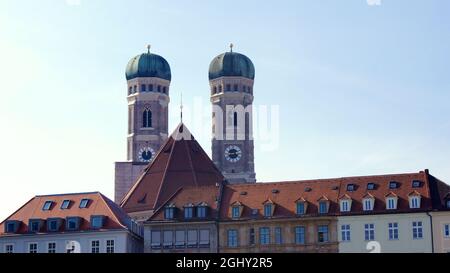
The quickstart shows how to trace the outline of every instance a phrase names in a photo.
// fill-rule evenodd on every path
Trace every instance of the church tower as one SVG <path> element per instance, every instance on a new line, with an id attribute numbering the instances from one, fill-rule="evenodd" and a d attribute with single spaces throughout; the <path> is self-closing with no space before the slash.
<path id="1" fill-rule="evenodd" d="M 252 128 L 252 116 L 253 90 L 255 71 L 253 63 L 247 56 L 233 51 L 233 46 L 231 43 L 230 51 L 219 55 L 212 60 L 209 69 L 209 79 L 211 94 L 211 101 L 213 110 L 212 117 L 212 159 L 229 183 L 252 183 L 256 182 L 256 177 L 254 167 L 254 146 Z"/>
<path id="2" fill-rule="evenodd" d="M 162 57 L 156 54 L 150 52 L 150 46 L 148 46 L 148 51 L 133 58 L 129 62 L 126 68 L 128 110 L 127 153 L 127 162 L 116 162 L 115 167 L 115 202 L 119 203 L 141 174 L 143 170 L 153 159 L 155 154 L 166 140 L 168 136 L 168 118 L 169 90 L 171 78 L 171 71 L 168 62 Z"/>

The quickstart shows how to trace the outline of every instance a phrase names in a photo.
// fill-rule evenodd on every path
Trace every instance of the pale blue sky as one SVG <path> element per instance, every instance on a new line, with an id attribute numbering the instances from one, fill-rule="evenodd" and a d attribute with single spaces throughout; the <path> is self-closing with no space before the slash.
<path id="1" fill-rule="evenodd" d="M 126 85 L 124 70 L 129 58 L 143 52 L 147 43 L 152 43 L 152 51 L 165 57 L 172 67 L 170 131 L 177 125 L 181 90 L 187 107 L 198 97 L 208 106 L 209 89 L 207 71 L 211 58 L 227 50 L 230 42 L 235 44 L 235 50 L 245 54 L 253 60 L 256 68 L 255 105 L 278 105 L 280 109 L 280 147 L 273 152 L 255 151 L 257 177 L 259 181 L 274 181 L 409 172 L 413 172 L 429 168 L 435 176 L 450 182 L 450 64 L 450 2 L 443 0 L 382 0 L 380 6 L 370 6 L 363 0 L 253 1 L 124 1 L 80 0 L 80 5 L 68 5 L 65 0 L 0 0 L 0 186 L 0 218 L 4 218 L 34 195 L 70 192 L 99 191 L 113 197 L 114 161 L 124 160 L 126 145 Z M 210 154 L 210 138 L 191 129 L 206 151 Z M 206 115 L 206 129 L 210 126 Z"/>

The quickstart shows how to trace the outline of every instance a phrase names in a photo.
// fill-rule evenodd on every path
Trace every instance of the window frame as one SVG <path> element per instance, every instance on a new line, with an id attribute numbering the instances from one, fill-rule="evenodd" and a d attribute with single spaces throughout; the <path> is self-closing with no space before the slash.
<path id="1" fill-rule="evenodd" d="M 446 238 L 450 238 L 450 224 L 446 223 L 447 224 L 443 224 L 443 234 L 444 236 L 442 237 Z"/>
<path id="2" fill-rule="evenodd" d="M 68 216 L 70 217 L 66 217 L 66 225 L 65 227 L 67 231 L 78 231 L 79 229 L 81 220 L 80 217 L 74 216 Z M 70 222 L 72 221 L 75 220 L 76 226 L 75 228 L 70 228 Z"/>
<path id="3" fill-rule="evenodd" d="M 72 202 L 71 200 L 63 200 L 63 202 L 61 204 L 60 209 L 63 210 L 69 209 L 70 206 Z"/>
<path id="4" fill-rule="evenodd" d="M 329 237 L 329 231 L 330 233 L 329 226 L 327 225 L 318 225 L 317 228 L 317 239 L 318 243 L 328 243 L 330 238 Z M 321 235 L 322 233 L 322 236 Z M 322 238 L 322 241 L 321 239 Z"/>
<path id="5" fill-rule="evenodd" d="M 274 243 L 278 245 L 284 244 L 283 243 L 283 236 L 282 227 L 275 227 L 274 230 L 274 234 L 275 238 Z"/>
<path id="6" fill-rule="evenodd" d="M 230 248 L 237 248 L 239 245 L 239 239 L 238 230 L 236 229 L 228 229 L 227 232 L 227 247 Z"/>
<path id="7" fill-rule="evenodd" d="M 367 241 L 375 241 L 376 236 L 375 231 L 375 224 L 373 223 L 365 223 L 364 226 L 364 240 Z"/>
<path id="8" fill-rule="evenodd" d="M 268 218 L 272 217 L 273 205 L 272 203 L 267 203 L 265 204 L 264 205 L 264 217 Z"/>
<path id="9" fill-rule="evenodd" d="M 388 223 L 388 237 L 389 241 L 394 241 L 399 240 L 399 226 L 398 222 L 390 222 L 392 223 Z"/>
<path id="10" fill-rule="evenodd" d="M 305 245 L 306 243 L 306 227 L 304 226 L 296 226 L 294 231 L 295 235 L 295 244 L 300 245 Z M 301 231 L 303 232 L 300 232 Z"/>
<path id="11" fill-rule="evenodd" d="M 51 241 L 46 243 L 47 248 L 47 252 L 46 253 L 52 254 L 57 253 L 57 242 L 55 241 Z M 52 250 L 50 248 L 50 244 L 54 244 L 54 248 Z M 51 250 L 52 252 L 50 252 Z"/>
<path id="12" fill-rule="evenodd" d="M 113 254 L 116 253 L 116 246 L 115 239 L 106 239 L 105 242 L 105 253 L 109 254 Z M 112 245 L 108 245 L 108 242 L 112 242 Z M 112 250 L 111 252 L 111 248 L 112 246 Z"/>
<path id="13" fill-rule="evenodd" d="M 88 207 L 90 203 L 90 199 L 86 198 L 82 198 L 84 199 L 81 199 L 79 206 L 80 209 L 83 209 L 88 208 Z"/>
<path id="14" fill-rule="evenodd" d="M 42 207 L 42 211 L 50 211 L 52 209 L 54 202 L 50 200 L 46 200 L 48 201 L 45 201 L 43 206 Z"/>
<path id="15" fill-rule="evenodd" d="M 13 243 L 6 243 L 4 246 L 4 253 L 7 254 L 11 254 L 15 253 L 15 244 Z M 8 250 L 8 247 L 11 247 L 11 250 Z"/>
<path id="16" fill-rule="evenodd" d="M 102 245 L 100 240 L 98 239 L 93 239 L 89 241 L 90 251 L 89 253 L 94 254 L 102 253 L 101 252 L 101 245 Z M 94 245 L 94 243 L 98 243 L 98 245 Z M 95 252 L 94 250 L 95 248 Z"/>
<path id="17" fill-rule="evenodd" d="M 162 245 L 162 231 L 160 230 L 151 230 L 150 234 L 151 238 L 150 239 L 151 248 L 154 249 L 161 249 Z M 154 239 L 159 237 L 158 242 L 154 242 Z M 154 234 L 159 234 L 159 236 L 155 236 L 154 238 Z"/>
<path id="18" fill-rule="evenodd" d="M 27 253 L 32 254 L 33 254 L 39 253 L 39 246 L 37 242 L 30 242 L 26 245 L 28 246 L 27 249 Z M 31 247 L 33 244 L 35 247 L 36 248 L 32 250 Z"/>
<path id="19" fill-rule="evenodd" d="M 320 201 L 319 204 L 319 214 L 327 214 L 328 212 L 328 202 L 326 201 Z M 325 209 L 325 211 L 322 210 L 323 206 Z"/>
<path id="20" fill-rule="evenodd" d="M 92 215 L 90 219 L 90 225 L 91 229 L 98 230 L 98 229 L 102 229 L 104 227 L 105 221 L 105 216 L 101 215 Z M 100 226 L 94 226 L 95 219 L 96 220 L 97 220 L 100 219 L 100 222 L 101 220 Z"/>
<path id="21" fill-rule="evenodd" d="M 237 219 L 240 218 L 240 210 L 241 210 L 240 206 L 232 206 L 232 217 L 233 219 Z"/>
<path id="22" fill-rule="evenodd" d="M 412 230 L 413 240 L 420 240 L 424 239 L 424 237 L 423 232 L 424 234 L 423 227 L 423 222 L 421 221 L 413 221 L 412 224 Z"/>
<path id="23" fill-rule="evenodd" d="M 259 235 L 260 239 L 259 241 L 260 245 L 270 245 L 271 243 L 271 236 L 270 227 L 260 227 L 259 230 Z"/>
<path id="24" fill-rule="evenodd" d="M 297 202 L 296 205 L 296 215 L 305 215 L 306 213 L 306 207 L 305 202 Z M 299 209 L 301 206 L 301 212 Z M 299 213 L 300 212 L 302 213 Z"/>
<path id="25" fill-rule="evenodd" d="M 341 227 L 341 241 L 344 242 L 351 242 L 351 225 L 349 224 L 342 224 Z"/>

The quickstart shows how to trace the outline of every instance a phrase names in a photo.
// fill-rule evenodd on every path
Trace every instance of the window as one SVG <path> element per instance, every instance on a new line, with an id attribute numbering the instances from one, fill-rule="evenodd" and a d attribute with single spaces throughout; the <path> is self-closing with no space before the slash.
<path id="1" fill-rule="evenodd" d="M 206 213 L 207 207 L 205 206 L 198 206 L 197 209 L 197 217 L 200 218 L 206 218 Z"/>
<path id="2" fill-rule="evenodd" d="M 411 196 L 410 199 L 410 208 L 414 209 L 415 208 L 420 208 L 420 200 L 421 200 L 420 196 Z"/>
<path id="3" fill-rule="evenodd" d="M 366 224 L 364 225 L 365 233 L 365 241 L 371 241 L 375 240 L 375 228 L 373 223 L 369 223 L 371 224 Z"/>
<path id="4" fill-rule="evenodd" d="M 367 186 L 367 190 L 374 190 L 375 188 L 375 184 L 373 183 L 368 183 Z"/>
<path id="5" fill-rule="evenodd" d="M 50 242 L 49 244 L 48 242 L 47 248 L 47 252 L 50 253 L 56 253 L 56 243 L 54 242 Z"/>
<path id="6" fill-rule="evenodd" d="M 415 180 L 412 182 L 412 187 L 415 188 L 420 188 L 422 184 L 421 181 Z"/>
<path id="7" fill-rule="evenodd" d="M 355 185 L 353 184 L 348 184 L 347 187 L 347 191 L 351 192 L 355 191 Z"/>
<path id="8" fill-rule="evenodd" d="M 349 212 L 350 210 L 350 201 L 348 200 L 341 200 L 341 212 Z"/>
<path id="9" fill-rule="evenodd" d="M 185 207 L 184 210 L 184 217 L 185 219 L 189 219 L 193 218 L 193 207 Z"/>
<path id="10" fill-rule="evenodd" d="M 398 183 L 394 181 L 391 181 L 389 184 L 389 188 L 392 189 L 397 189 L 398 187 Z"/>
<path id="11" fill-rule="evenodd" d="M 209 247 L 210 245 L 210 231 L 206 229 L 205 230 L 201 230 L 199 231 L 200 235 L 200 238 L 199 243 L 200 247 Z"/>
<path id="12" fill-rule="evenodd" d="M 399 238 L 399 236 L 398 223 L 389 223 L 388 226 L 389 236 L 389 240 L 398 240 Z"/>
<path id="13" fill-rule="evenodd" d="M 267 217 L 271 217 L 272 215 L 272 204 L 268 203 L 270 204 L 265 204 L 264 207 L 264 216 Z"/>
<path id="14" fill-rule="evenodd" d="M 70 205 L 71 201 L 69 200 L 64 200 L 62 203 L 60 208 L 64 210 L 64 209 L 68 209 Z"/>
<path id="15" fill-rule="evenodd" d="M 161 232 L 159 231 L 151 231 L 151 248 L 153 249 L 157 249 L 161 247 Z"/>
<path id="16" fill-rule="evenodd" d="M 48 219 L 47 222 L 47 230 L 51 232 L 55 232 L 59 231 L 60 223 L 61 222 L 57 219 Z"/>
<path id="17" fill-rule="evenodd" d="M 150 84 L 149 87 L 149 91 L 153 91 L 154 90 L 153 85 L 154 84 Z"/>
<path id="18" fill-rule="evenodd" d="M 450 236 L 450 224 L 445 224 L 444 227 L 444 237 L 449 238 Z"/>
<path id="19" fill-rule="evenodd" d="M 231 229 L 227 231 L 227 239 L 228 247 L 237 247 L 238 245 L 238 239 L 237 230 L 233 229 Z"/>
<path id="20" fill-rule="evenodd" d="M 16 233 L 18 230 L 20 223 L 19 221 L 9 220 L 11 221 L 6 221 L 5 228 L 5 233 Z"/>
<path id="21" fill-rule="evenodd" d="M 446 207 L 449 208 L 450 208 L 450 199 L 446 201 Z"/>
<path id="22" fill-rule="evenodd" d="M 242 92 L 246 92 L 247 90 L 246 86 L 242 86 Z"/>
<path id="23" fill-rule="evenodd" d="M 32 253 L 38 253 L 38 247 L 37 243 L 30 243 L 29 246 L 29 251 L 27 252 Z"/>
<path id="24" fill-rule="evenodd" d="M 167 90 L 167 88 L 165 87 L 163 87 L 163 93 L 166 94 Z"/>
<path id="25" fill-rule="evenodd" d="M 221 93 L 223 88 L 222 85 L 220 85 L 218 86 L 219 92 L 220 93 Z"/>
<path id="26" fill-rule="evenodd" d="M 29 232 L 39 232 L 41 228 L 41 220 L 37 220 L 31 219 L 29 221 L 29 228 L 28 226 Z"/>
<path id="27" fill-rule="evenodd" d="M 363 205 L 363 210 L 366 211 L 372 211 L 373 209 L 373 205 L 374 199 L 370 198 L 366 198 L 365 200 L 364 198 Z"/>
<path id="28" fill-rule="evenodd" d="M 47 211 L 50 210 L 53 204 L 53 201 L 46 201 L 43 206 L 42 209 L 43 211 Z"/>
<path id="29" fill-rule="evenodd" d="M 321 202 L 319 202 L 319 212 L 320 214 L 324 214 L 328 212 L 328 207 L 327 202 L 323 201 Z"/>
<path id="30" fill-rule="evenodd" d="M 350 225 L 346 224 L 347 225 L 341 225 L 341 231 L 342 241 L 347 242 L 351 240 L 351 236 Z"/>
<path id="31" fill-rule="evenodd" d="M 297 216 L 298 215 L 304 215 L 305 213 L 305 203 L 303 202 L 297 202 L 296 209 Z"/>
<path id="32" fill-rule="evenodd" d="M 91 216 L 91 228 L 96 229 L 101 229 L 103 227 L 104 221 L 104 216 Z"/>
<path id="33" fill-rule="evenodd" d="M 412 225 L 413 227 L 413 239 L 423 239 L 423 225 L 422 221 L 413 221 Z"/>
<path id="34" fill-rule="evenodd" d="M 234 112 L 233 117 L 233 126 L 236 127 L 238 126 L 238 116 L 237 112 Z"/>
<path id="35" fill-rule="evenodd" d="M 152 126 L 152 111 L 149 109 L 145 109 L 143 113 L 143 128 L 151 128 Z"/>
<path id="36" fill-rule="evenodd" d="M 135 85 L 133 89 L 134 93 L 138 92 L 137 91 L 137 85 Z"/>
<path id="37" fill-rule="evenodd" d="M 131 95 L 132 94 L 132 90 L 133 90 L 131 86 L 130 85 L 128 94 Z"/>
<path id="38" fill-rule="evenodd" d="M 396 209 L 397 205 L 397 199 L 395 198 L 390 197 L 392 198 L 387 198 L 387 209 L 390 210 Z"/>
<path id="39" fill-rule="evenodd" d="M 275 243 L 277 244 L 281 244 L 283 243 L 282 236 L 282 228 L 280 227 L 275 227 Z"/>
<path id="40" fill-rule="evenodd" d="M 260 230 L 260 244 L 262 245 L 266 245 L 270 244 L 270 229 L 267 227 L 261 227 Z"/>
<path id="41" fill-rule="evenodd" d="M 239 206 L 235 206 L 233 207 L 232 208 L 232 218 L 239 218 L 240 216 L 240 208 Z"/>
<path id="42" fill-rule="evenodd" d="M 198 243 L 198 234 L 197 230 L 188 230 L 188 247 L 192 248 L 193 247 L 197 247 Z"/>
<path id="43" fill-rule="evenodd" d="M 79 226 L 79 221 L 80 221 L 78 217 L 68 217 L 66 221 L 66 229 L 72 231 L 78 230 Z"/>
<path id="44" fill-rule="evenodd" d="M 175 247 L 178 248 L 184 248 L 186 243 L 185 244 L 186 238 L 186 232 L 183 230 L 177 230 L 175 233 Z"/>
<path id="45" fill-rule="evenodd" d="M 320 225 L 319 227 L 318 225 L 318 242 L 320 243 L 324 243 L 329 241 L 328 232 L 328 226 L 324 225 Z"/>
<path id="46" fill-rule="evenodd" d="M 14 245 L 10 244 L 6 244 L 8 245 L 5 245 L 5 253 L 12 254 L 10 253 L 14 253 Z"/>
<path id="47" fill-rule="evenodd" d="M 157 87 L 157 92 L 161 92 L 161 86 L 159 84 Z"/>
<path id="48" fill-rule="evenodd" d="M 80 204 L 79 208 L 87 208 L 89 203 L 89 199 L 82 199 L 80 203 Z"/>
<path id="49" fill-rule="evenodd" d="M 256 235 L 255 237 L 255 230 L 254 228 L 250 228 L 249 231 L 249 245 L 253 246 L 253 244 L 254 246 L 256 241 L 255 239 Z"/>
<path id="50" fill-rule="evenodd" d="M 141 92 L 146 92 L 146 85 L 142 84 L 141 87 Z"/>
<path id="51" fill-rule="evenodd" d="M 226 91 L 231 91 L 231 86 L 232 85 L 228 84 L 226 86 Z"/>
<path id="52" fill-rule="evenodd" d="M 217 88 L 215 85 L 213 88 L 213 94 L 216 94 L 217 92 Z"/>
<path id="53" fill-rule="evenodd" d="M 165 207 L 164 215 L 165 219 L 168 219 L 169 220 L 174 218 L 174 208 L 172 207 L 167 207 L 166 209 Z"/>
<path id="54" fill-rule="evenodd" d="M 115 241 L 113 240 L 107 240 L 106 243 L 106 253 L 115 253 Z"/>
<path id="55" fill-rule="evenodd" d="M 100 241 L 98 240 L 93 240 L 95 241 L 91 241 L 91 253 L 100 253 Z"/>
<path id="56" fill-rule="evenodd" d="M 295 243 L 298 244 L 305 244 L 305 227 L 301 226 L 295 228 Z"/>
<path id="57" fill-rule="evenodd" d="M 236 83 L 234 86 L 234 91 L 238 91 L 238 85 Z"/>

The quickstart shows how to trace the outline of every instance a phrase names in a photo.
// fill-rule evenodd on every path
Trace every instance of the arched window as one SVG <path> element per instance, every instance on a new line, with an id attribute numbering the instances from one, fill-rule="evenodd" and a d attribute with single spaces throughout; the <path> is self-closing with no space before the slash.
<path id="1" fill-rule="evenodd" d="M 144 109 L 143 116 L 143 128 L 151 128 L 152 126 L 152 114 L 151 110 L 147 109 L 145 111 Z"/>
<path id="2" fill-rule="evenodd" d="M 133 89 L 131 85 L 129 88 L 129 90 L 128 94 L 131 95 L 132 93 L 132 91 Z"/>
<path id="3" fill-rule="evenodd" d="M 149 91 L 153 91 L 153 84 L 150 84 L 149 87 Z"/>
<path id="4" fill-rule="evenodd" d="M 157 92 L 161 92 L 161 86 L 159 84 L 157 87 Z"/>
<path id="5" fill-rule="evenodd" d="M 234 112 L 234 123 L 233 121 L 234 127 L 236 127 L 238 126 L 238 117 L 237 112 Z"/>
<path id="6" fill-rule="evenodd" d="M 146 86 L 147 85 L 143 84 L 141 86 L 141 92 L 146 92 Z"/>
<path id="7" fill-rule="evenodd" d="M 234 87 L 234 91 L 238 91 L 238 84 L 235 84 Z"/>
<path id="8" fill-rule="evenodd" d="M 135 85 L 134 88 L 134 93 L 138 92 L 137 91 L 137 85 Z"/>
<path id="9" fill-rule="evenodd" d="M 217 88 L 215 85 L 213 88 L 213 94 L 216 94 L 217 92 Z"/>
<path id="10" fill-rule="evenodd" d="M 167 90 L 167 88 L 165 87 L 163 87 L 163 93 L 166 94 Z"/>

